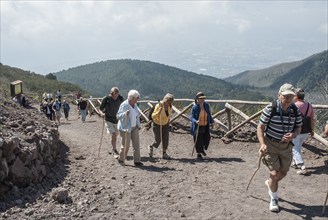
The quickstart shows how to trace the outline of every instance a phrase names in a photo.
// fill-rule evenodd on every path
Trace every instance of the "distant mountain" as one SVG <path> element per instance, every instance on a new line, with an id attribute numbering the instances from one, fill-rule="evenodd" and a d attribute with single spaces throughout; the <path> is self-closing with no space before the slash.
<path id="1" fill-rule="evenodd" d="M 298 61 L 286 63 L 279 64 L 271 67 L 259 70 L 250 71 L 246 71 L 231 77 L 224 79 L 225 81 L 240 85 L 255 86 L 253 87 L 261 88 L 278 89 L 282 84 L 287 82 L 290 83 L 296 87 L 301 87 L 308 91 L 312 91 L 316 92 L 317 88 L 317 83 L 328 77 L 328 52 L 327 50 L 320 53 L 311 56 L 305 59 Z"/>
<path id="2" fill-rule="evenodd" d="M 45 92 L 50 92 L 55 93 L 59 88 L 62 94 L 74 94 L 78 91 L 85 93 L 87 92 L 83 90 L 78 86 L 71 83 L 58 81 L 56 79 L 42 75 L 27 71 L 17 68 L 8 66 L 6 65 L 0 64 L 0 87 L 10 92 L 10 82 L 14 81 L 19 80 L 23 81 L 23 93 L 31 93 L 42 94 Z"/>
<path id="3" fill-rule="evenodd" d="M 107 95 L 110 88 L 114 86 L 118 86 L 124 97 L 130 89 L 135 89 L 139 91 L 143 99 L 160 99 L 168 92 L 174 94 L 176 98 L 193 98 L 198 91 L 203 91 L 209 98 L 222 99 L 232 98 L 235 99 L 258 100 L 263 99 L 263 96 L 253 92 L 246 86 L 234 85 L 223 80 L 214 77 L 198 74 L 162 64 L 146 61 L 125 59 L 121 60 L 109 60 L 81 66 L 54 73 L 59 80 L 66 81 L 77 84 L 94 95 L 100 97 Z"/>

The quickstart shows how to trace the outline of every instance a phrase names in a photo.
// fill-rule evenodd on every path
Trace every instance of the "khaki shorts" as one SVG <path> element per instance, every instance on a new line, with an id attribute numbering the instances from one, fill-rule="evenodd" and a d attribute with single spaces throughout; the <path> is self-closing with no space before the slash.
<path id="1" fill-rule="evenodd" d="M 113 122 L 105 121 L 106 128 L 107 132 L 107 134 L 111 134 L 116 133 L 117 135 L 118 131 L 117 124 L 111 123 Z"/>
<path id="2" fill-rule="evenodd" d="M 264 155 L 264 157 L 261 161 L 268 167 L 270 171 L 277 170 L 281 170 L 286 172 L 289 170 L 292 160 L 292 151 L 293 145 L 290 141 L 290 143 L 282 143 L 271 140 L 265 136 L 264 141 L 267 146 L 267 151 Z"/>

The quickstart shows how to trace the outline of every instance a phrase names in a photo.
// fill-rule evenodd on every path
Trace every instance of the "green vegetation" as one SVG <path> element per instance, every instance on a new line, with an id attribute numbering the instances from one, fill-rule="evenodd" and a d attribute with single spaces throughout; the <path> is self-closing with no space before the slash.
<path id="1" fill-rule="evenodd" d="M 278 77 L 272 84 L 271 87 L 276 89 L 280 87 L 284 82 L 289 82 L 295 86 L 295 87 L 299 87 L 304 89 L 309 92 L 312 91 L 318 92 L 321 87 L 317 86 L 323 82 L 321 81 L 326 79 L 328 75 L 328 52 L 327 50 L 322 53 L 316 54 L 308 58 L 303 60 L 301 64 L 293 68 L 282 76 Z"/>
<path id="2" fill-rule="evenodd" d="M 109 89 L 114 86 L 118 86 L 122 94 L 126 97 L 127 93 L 130 89 L 135 89 L 139 91 L 143 99 L 160 99 L 168 92 L 174 94 L 176 98 L 193 98 L 198 91 L 202 91 L 206 94 L 208 98 L 217 99 L 231 99 L 260 100 L 264 97 L 249 90 L 249 87 L 245 86 L 234 85 L 213 77 L 194 73 L 169 66 L 148 61 L 133 60 L 127 59 L 121 60 L 112 60 L 99 62 L 91 64 L 85 65 L 54 73 L 59 80 L 66 81 L 77 84 L 97 97 L 101 97 L 108 94 Z"/>
<path id="3" fill-rule="evenodd" d="M 318 92 L 320 88 L 317 84 L 320 84 L 322 80 L 326 79 L 328 74 L 328 52 L 327 50 L 320 53 L 311 56 L 305 59 L 298 61 L 276 65 L 271 67 L 259 70 L 251 71 L 246 71 L 234 76 L 224 79 L 228 82 L 235 83 L 233 84 L 252 86 L 258 88 L 264 88 L 272 90 L 277 91 L 281 85 L 287 82 L 292 84 L 296 87 L 304 88 L 308 92 Z"/>
<path id="4" fill-rule="evenodd" d="M 55 93 L 59 88 L 62 94 L 73 94 L 80 90 L 83 94 L 87 93 L 78 86 L 71 83 L 57 81 L 55 75 L 49 78 L 29 71 L 25 71 L 21 69 L 12 67 L 6 65 L 0 64 L 0 76 L 1 88 L 9 92 L 8 94 L 10 95 L 10 82 L 17 80 L 23 81 L 23 91 L 25 94 L 29 94 L 36 98 L 45 92 L 50 92 Z"/>

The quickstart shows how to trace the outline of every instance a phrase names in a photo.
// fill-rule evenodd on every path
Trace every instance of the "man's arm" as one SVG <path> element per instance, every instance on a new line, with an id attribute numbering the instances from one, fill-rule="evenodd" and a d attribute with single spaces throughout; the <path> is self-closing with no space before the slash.
<path id="1" fill-rule="evenodd" d="M 259 153 L 261 154 L 266 152 L 267 148 L 267 147 L 264 141 L 264 134 L 265 128 L 266 126 L 259 123 L 258 127 L 257 128 L 257 135 L 259 142 L 260 147 L 259 149 Z"/>

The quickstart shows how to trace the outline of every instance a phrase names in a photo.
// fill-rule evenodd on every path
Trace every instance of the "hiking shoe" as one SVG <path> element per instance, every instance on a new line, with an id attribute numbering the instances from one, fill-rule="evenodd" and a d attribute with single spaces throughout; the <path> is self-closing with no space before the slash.
<path id="1" fill-rule="evenodd" d="M 118 159 L 118 163 L 123 166 L 125 166 L 125 165 L 124 161 Z"/>
<path id="2" fill-rule="evenodd" d="M 293 162 L 292 161 L 291 167 L 295 169 L 298 169 L 298 166 Z"/>
<path id="3" fill-rule="evenodd" d="M 279 212 L 278 199 L 271 198 L 269 209 L 271 212 Z"/>
<path id="4" fill-rule="evenodd" d="M 118 159 L 119 155 L 118 151 L 115 149 L 113 149 L 112 153 L 114 158 L 117 159 Z"/>
<path id="5" fill-rule="evenodd" d="M 135 166 L 143 166 L 143 163 L 141 162 L 135 162 L 135 164 L 134 162 Z"/>
<path id="6" fill-rule="evenodd" d="M 199 160 L 203 160 L 203 158 L 201 154 L 199 152 L 197 155 L 197 159 Z"/>
<path id="7" fill-rule="evenodd" d="M 299 169 L 296 173 L 300 175 L 305 175 L 307 172 L 306 168 L 303 164 L 300 169 L 300 171 Z"/>
<path id="8" fill-rule="evenodd" d="M 162 158 L 168 160 L 172 158 L 165 152 L 165 154 L 164 152 Z"/>
<path id="9" fill-rule="evenodd" d="M 148 151 L 149 157 L 153 158 L 151 157 L 153 157 L 153 153 L 154 149 L 153 151 L 153 146 L 149 145 L 148 147 Z"/>
<path id="10" fill-rule="evenodd" d="M 202 156 L 206 157 L 207 155 L 204 150 L 201 154 L 202 154 Z"/>

